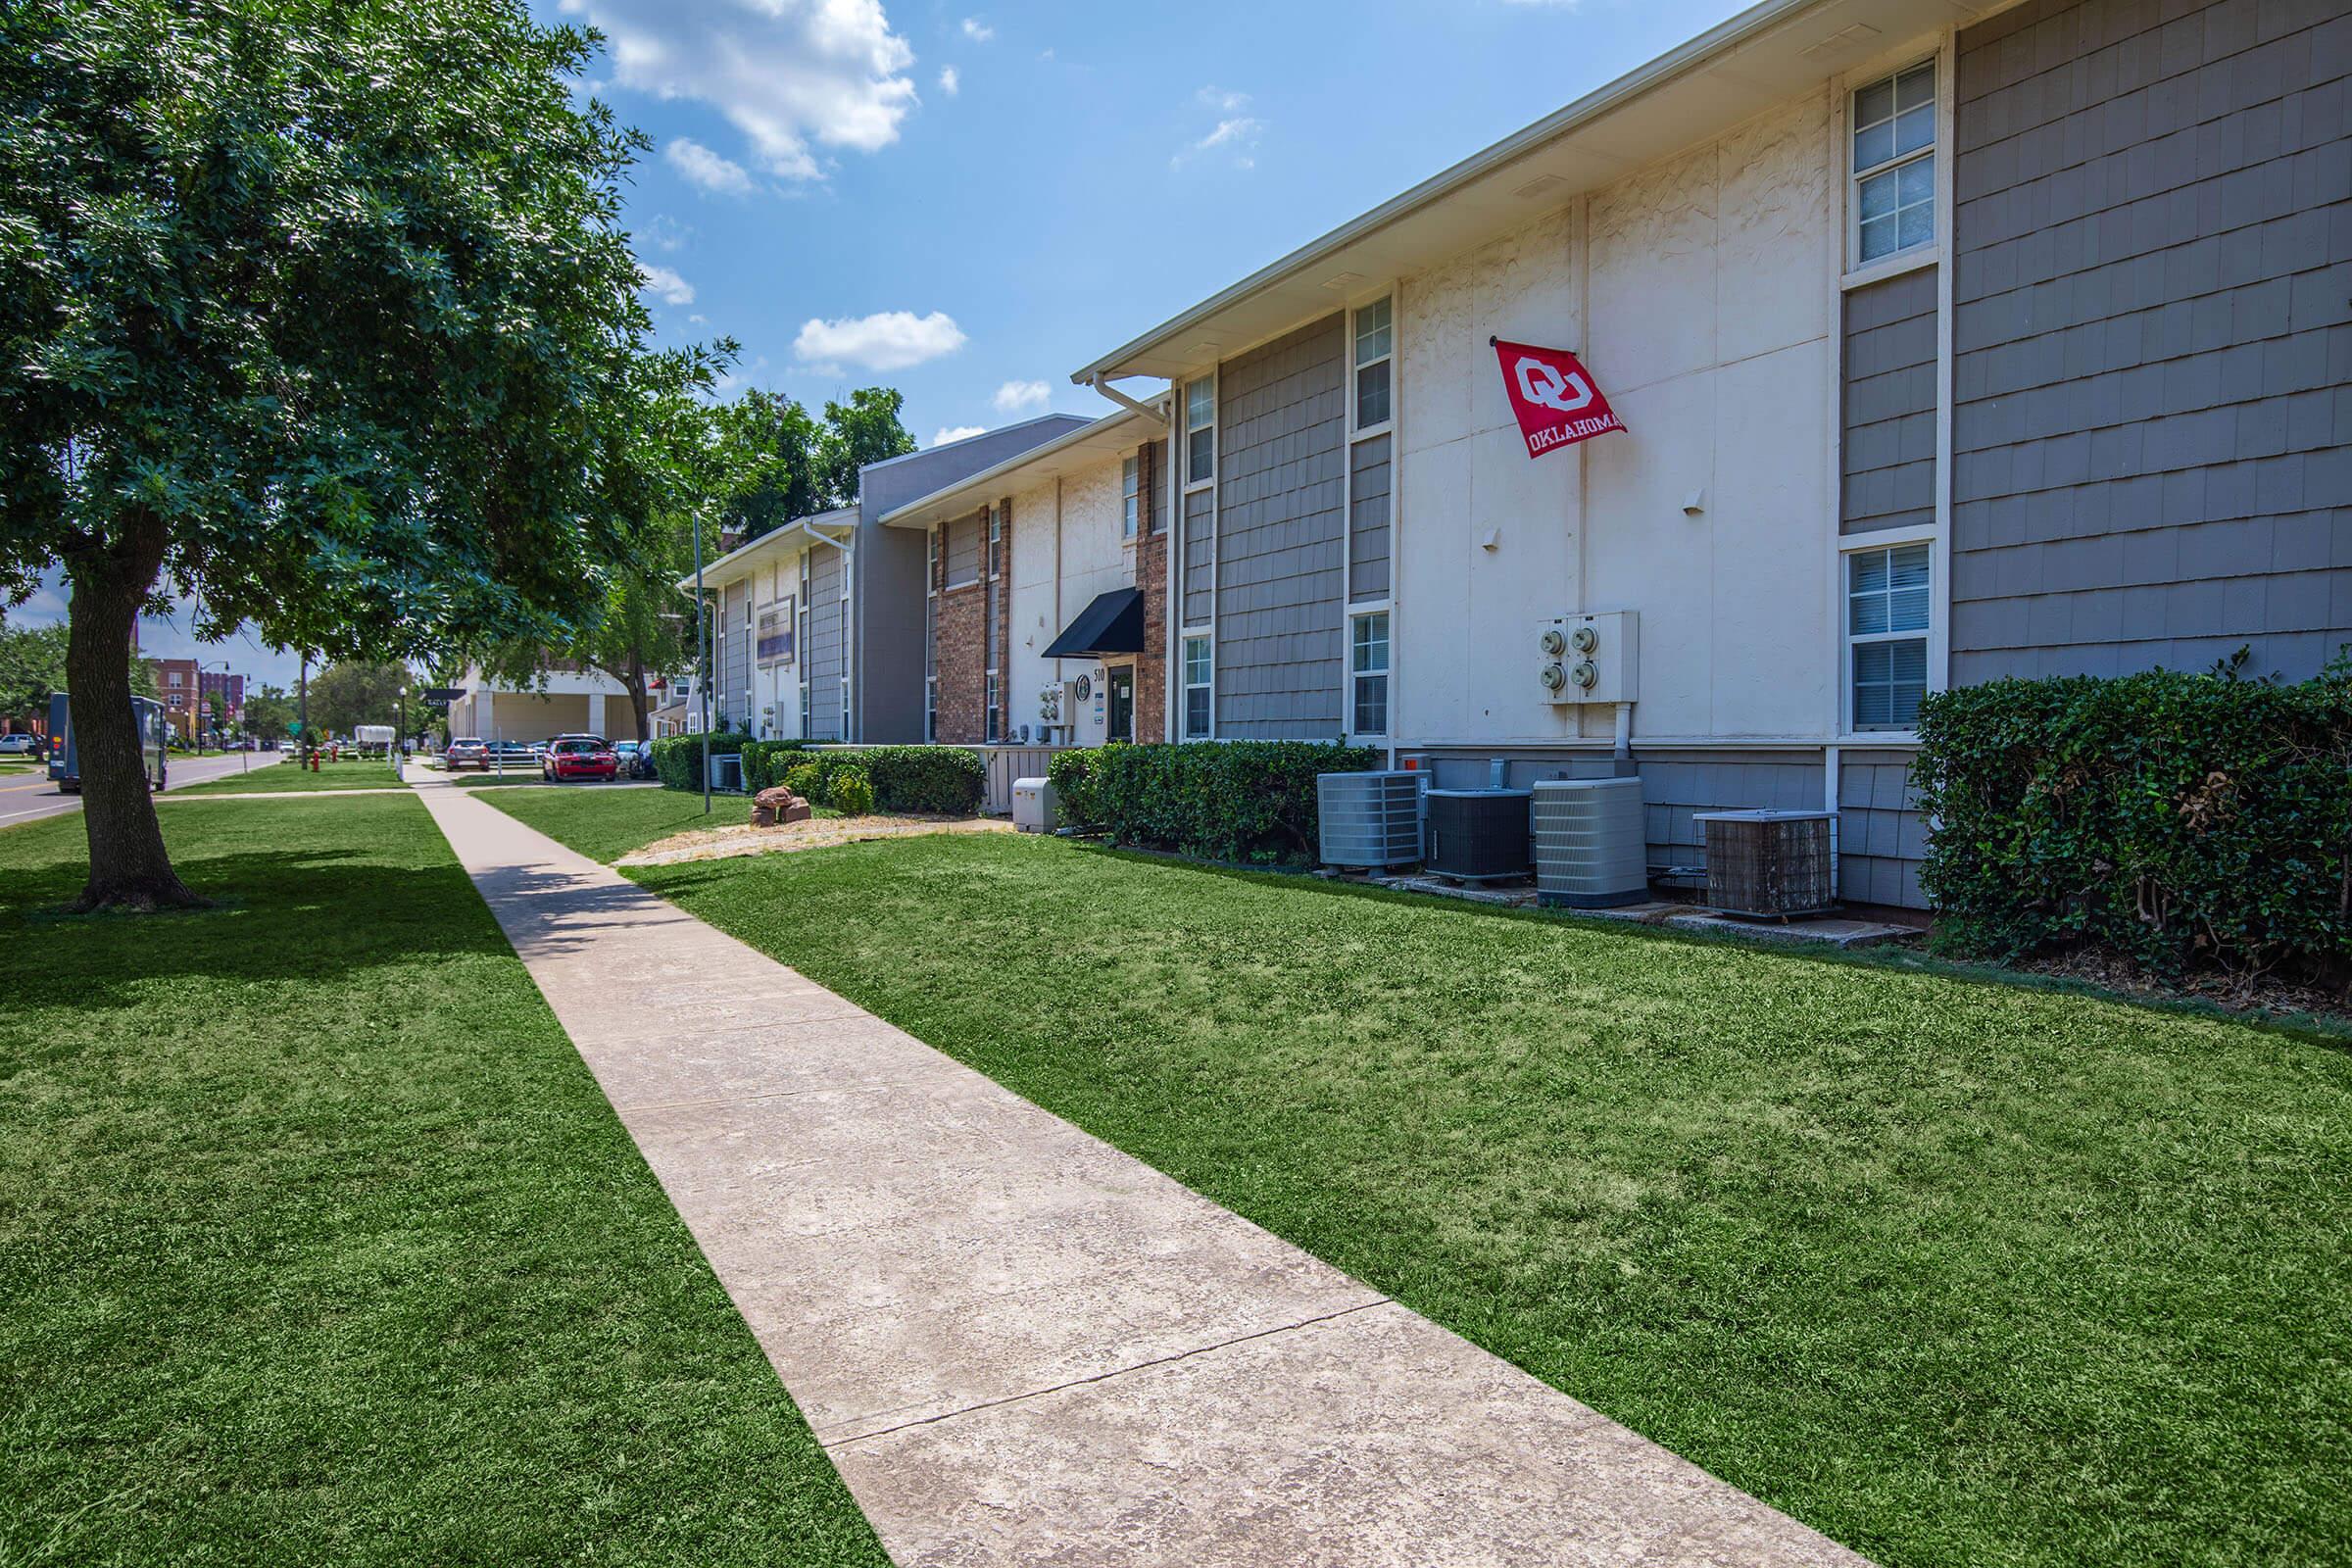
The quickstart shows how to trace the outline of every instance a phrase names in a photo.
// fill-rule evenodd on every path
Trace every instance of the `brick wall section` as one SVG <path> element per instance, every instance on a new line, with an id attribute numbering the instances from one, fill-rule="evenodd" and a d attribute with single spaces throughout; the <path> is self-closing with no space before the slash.
<path id="1" fill-rule="evenodd" d="M 986 516 L 984 512 L 954 519 L 944 526 L 934 657 L 937 676 L 938 742 L 959 744 L 979 743 L 984 735 L 986 646 L 985 596 L 998 589 L 985 578 L 955 588 L 946 587 L 946 564 L 952 554 L 960 556 L 970 538 L 977 537 L 985 549 Z"/>
<path id="2" fill-rule="evenodd" d="M 1165 739 L 1167 595 L 1169 536 L 1159 500 L 1164 444 L 1147 442 L 1138 452 L 1140 504 L 1139 532 L 1136 559 L 1136 586 L 1141 590 L 1144 610 L 1144 647 L 1136 662 L 1136 738 L 1140 743 Z"/>

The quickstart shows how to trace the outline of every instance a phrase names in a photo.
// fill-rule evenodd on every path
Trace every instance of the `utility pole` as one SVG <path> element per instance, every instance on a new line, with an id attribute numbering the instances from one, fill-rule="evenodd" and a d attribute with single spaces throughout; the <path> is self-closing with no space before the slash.
<path id="1" fill-rule="evenodd" d="M 298 715 L 300 732 L 296 750 L 297 766 L 299 770 L 304 749 L 312 746 L 314 741 L 308 716 L 307 700 L 307 680 L 309 656 L 307 649 L 302 652 L 299 680 Z"/>
<path id="2" fill-rule="evenodd" d="M 696 689 L 699 722 L 701 764 L 705 815 L 710 814 L 711 807 L 710 779 L 708 628 L 704 584 L 702 519 L 699 507 L 695 511 L 693 532 L 697 632 L 697 662 Z"/>

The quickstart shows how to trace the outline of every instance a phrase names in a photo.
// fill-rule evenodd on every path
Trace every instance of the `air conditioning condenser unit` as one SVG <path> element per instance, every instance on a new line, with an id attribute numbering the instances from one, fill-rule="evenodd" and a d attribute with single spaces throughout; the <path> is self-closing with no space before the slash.
<path id="1" fill-rule="evenodd" d="M 1422 858 L 1422 795 L 1428 775 L 1415 769 L 1325 773 L 1318 776 L 1319 857 L 1325 864 L 1347 868 L 1377 869 L 1419 862 Z"/>
<path id="2" fill-rule="evenodd" d="M 1540 905 L 1580 909 L 1611 907 L 1643 902 L 1648 896 L 1642 782 L 1638 777 L 1586 780 L 1540 781 L 1533 786 L 1531 813 Z"/>

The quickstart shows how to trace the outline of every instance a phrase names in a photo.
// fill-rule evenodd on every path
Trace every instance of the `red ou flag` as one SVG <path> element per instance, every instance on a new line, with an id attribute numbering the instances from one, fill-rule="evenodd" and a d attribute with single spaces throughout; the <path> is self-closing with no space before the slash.
<path id="1" fill-rule="evenodd" d="M 1624 431 L 1624 425 L 1571 351 L 1494 340 L 1511 406 L 1520 425 L 1531 459 L 1610 431 Z"/>

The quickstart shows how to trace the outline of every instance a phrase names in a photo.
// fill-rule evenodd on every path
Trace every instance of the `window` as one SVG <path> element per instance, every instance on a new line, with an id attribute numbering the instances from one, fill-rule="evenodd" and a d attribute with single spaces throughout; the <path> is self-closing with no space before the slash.
<path id="1" fill-rule="evenodd" d="M 1353 693 L 1351 733 L 1362 735 L 1386 735 L 1388 731 L 1388 702 L 1390 665 L 1389 615 L 1385 611 L 1353 616 L 1350 623 Z"/>
<path id="2" fill-rule="evenodd" d="M 925 725 L 924 736 L 926 743 L 936 743 L 938 734 L 937 697 L 938 685 L 936 676 L 925 676 Z"/>
<path id="3" fill-rule="evenodd" d="M 1928 636 L 1931 614 L 1932 546 L 1926 542 L 1854 552 L 1847 557 L 1849 673 L 1852 730 L 1911 730 L 1927 688 Z"/>
<path id="4" fill-rule="evenodd" d="M 809 617 L 812 605 L 812 565 L 809 554 L 804 550 L 799 559 L 798 624 L 796 630 L 797 646 L 808 646 Z M 799 726 L 801 739 L 813 739 L 811 690 L 813 660 L 799 662 L 800 679 L 798 693 Z"/>
<path id="5" fill-rule="evenodd" d="M 1865 264 L 1932 243 L 1935 237 L 1936 66 L 1931 60 L 1862 88 L 1852 98 L 1852 160 L 1857 262 Z"/>
<path id="6" fill-rule="evenodd" d="M 926 592 L 936 592 L 942 580 L 940 572 L 940 530 L 935 526 L 926 530 Z"/>
<path id="7" fill-rule="evenodd" d="M 1385 298 L 1354 312 L 1355 424 L 1358 431 L 1387 424 L 1391 417 L 1391 385 L 1393 349 L 1392 301 Z"/>
<path id="8" fill-rule="evenodd" d="M 1133 540 L 1138 534 L 1140 507 L 1140 466 L 1138 458 L 1131 456 L 1123 460 L 1121 481 L 1121 536 L 1123 540 Z"/>
<path id="9" fill-rule="evenodd" d="M 1000 741 L 1002 736 L 1002 716 L 1000 676 L 992 671 L 986 677 L 985 741 L 992 744 Z"/>
<path id="10" fill-rule="evenodd" d="M 1186 480 L 1188 485 L 1204 483 L 1213 478 L 1215 446 L 1215 385 L 1213 376 L 1192 381 L 1186 389 Z"/>
<path id="11" fill-rule="evenodd" d="M 169 672 L 169 685 L 174 688 L 182 687 L 183 683 L 183 671 L 173 669 Z"/>
<path id="12" fill-rule="evenodd" d="M 1209 737 L 1211 726 L 1212 658 L 1210 637 L 1205 636 L 1190 636 L 1184 642 L 1185 738 L 1202 739 Z"/>

